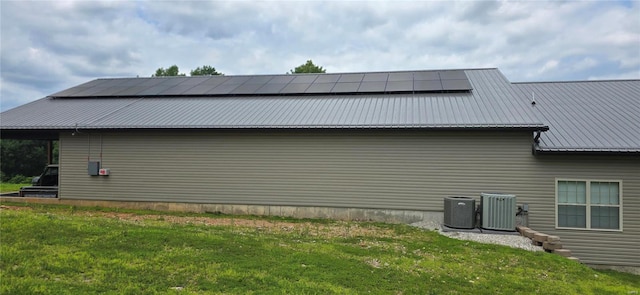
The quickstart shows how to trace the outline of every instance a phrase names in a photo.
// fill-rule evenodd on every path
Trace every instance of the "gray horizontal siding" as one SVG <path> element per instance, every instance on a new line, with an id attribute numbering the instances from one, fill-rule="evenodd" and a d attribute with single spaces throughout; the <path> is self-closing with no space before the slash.
<path id="1" fill-rule="evenodd" d="M 547 233 L 560 236 L 564 245 L 571 250 L 574 255 L 581 258 L 585 262 L 593 264 L 612 264 L 617 265 L 640 266 L 640 157 L 628 155 L 611 156 L 603 155 L 588 156 L 570 155 L 539 155 L 533 169 L 537 172 L 538 182 L 542 184 L 537 190 L 539 200 L 531 213 L 532 226 L 537 230 Z M 584 230 L 555 229 L 555 182 L 556 178 L 565 179 L 608 180 L 621 180 L 623 184 L 623 232 L 615 232 Z"/>
<path id="2" fill-rule="evenodd" d="M 516 134 L 516 140 L 498 133 L 471 133 L 458 134 L 435 132 L 427 134 L 419 132 L 314 132 L 282 132 L 187 132 L 107 134 L 102 135 L 102 164 L 113 172 L 107 179 L 86 176 L 86 158 L 99 159 L 99 136 L 94 135 L 90 141 L 84 136 L 62 136 L 62 163 L 61 196 L 65 198 L 255 204 L 436 210 L 442 210 L 442 197 L 449 195 L 476 195 L 481 191 L 511 191 L 517 188 L 522 180 L 510 176 L 519 171 L 523 163 L 514 165 L 514 161 L 529 162 L 531 136 L 525 132 Z M 89 141 L 91 145 L 91 155 L 87 154 Z"/>
<path id="3" fill-rule="evenodd" d="M 640 183 L 637 159 L 608 157 L 599 160 L 552 155 L 531 156 L 532 133 L 526 132 L 472 131 L 458 132 L 403 130 L 264 131 L 233 131 L 137 132 L 69 135 L 62 133 L 60 147 L 61 183 L 60 198 L 79 199 L 270 205 L 313 206 L 443 211 L 443 197 L 453 195 L 479 196 L 480 192 L 504 192 L 516 194 L 520 203 L 530 203 L 530 224 L 536 230 L 559 235 L 567 246 L 586 262 L 625 265 L 640 265 L 640 259 L 636 252 L 640 225 L 638 217 Z M 554 190 L 556 177 L 622 179 L 624 184 L 624 233 L 555 230 Z M 110 177 L 89 177 L 86 172 L 87 159 L 100 160 L 101 153 L 103 166 L 112 169 Z"/>

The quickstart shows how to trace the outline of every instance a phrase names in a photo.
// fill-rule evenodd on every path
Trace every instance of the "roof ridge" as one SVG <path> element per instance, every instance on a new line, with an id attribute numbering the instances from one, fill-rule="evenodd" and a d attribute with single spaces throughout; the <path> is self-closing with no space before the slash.
<path id="1" fill-rule="evenodd" d="M 193 76 L 165 76 L 143 77 L 108 77 L 96 78 L 96 80 L 109 80 L 132 79 L 157 79 L 180 78 L 186 78 L 219 77 L 250 77 L 273 76 L 292 76 L 317 75 L 321 74 L 328 75 L 353 74 L 369 74 L 392 73 L 405 73 L 428 72 L 455 71 L 464 71 L 487 70 L 498 70 L 498 67 L 488 67 L 486 68 L 452 68 L 434 69 L 412 70 L 371 71 L 347 72 L 316 73 L 295 73 L 291 74 L 287 73 L 283 74 L 231 74 L 215 75 Z"/>
<path id="2" fill-rule="evenodd" d="M 552 84 L 573 83 L 586 83 L 607 82 L 627 82 L 640 81 L 640 79 L 608 79 L 606 80 L 577 80 L 555 81 L 543 81 L 521 82 L 511 82 L 511 84 L 517 84 L 521 85 L 526 84 Z"/>

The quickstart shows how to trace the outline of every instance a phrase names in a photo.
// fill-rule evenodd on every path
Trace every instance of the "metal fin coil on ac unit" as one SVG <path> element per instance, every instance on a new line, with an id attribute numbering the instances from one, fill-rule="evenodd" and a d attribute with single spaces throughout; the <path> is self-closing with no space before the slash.
<path id="1" fill-rule="evenodd" d="M 510 231 L 514 231 L 516 226 L 516 196 L 508 194 L 482 193 L 481 196 L 481 227 L 485 229 Z"/>

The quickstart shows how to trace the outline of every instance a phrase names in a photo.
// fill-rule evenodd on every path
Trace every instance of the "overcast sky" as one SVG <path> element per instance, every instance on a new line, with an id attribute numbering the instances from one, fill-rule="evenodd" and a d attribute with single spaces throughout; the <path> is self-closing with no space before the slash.
<path id="1" fill-rule="evenodd" d="M 640 1 L 543 2 L 478 1 L 450 2 L 418 1 L 277 1 L 264 2 L 244 1 L 8 1 L 2 0 L 0 8 L 1 30 L 1 110 L 6 110 L 96 78 L 150 76 L 158 68 L 176 64 L 184 74 L 199 66 L 210 65 L 225 74 L 282 74 L 310 59 L 330 72 L 342 72 L 497 67 L 512 81 L 582 80 L 587 79 L 640 79 Z"/>

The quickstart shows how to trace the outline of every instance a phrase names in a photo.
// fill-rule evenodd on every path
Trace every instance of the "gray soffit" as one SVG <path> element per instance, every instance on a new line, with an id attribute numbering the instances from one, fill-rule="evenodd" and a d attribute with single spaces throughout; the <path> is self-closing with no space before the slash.
<path id="1" fill-rule="evenodd" d="M 2 113 L 1 130 L 35 130 L 40 129 L 55 130 L 81 128 L 89 129 L 236 128 L 492 128 L 504 128 L 546 130 L 546 125 L 537 120 L 527 102 L 512 99 L 515 95 L 509 83 L 497 69 L 463 70 L 474 91 L 455 93 L 368 93 L 377 90 L 370 83 L 376 80 L 393 79 L 397 82 L 415 73 L 380 73 L 345 76 L 344 81 L 361 81 L 362 93 L 352 93 L 356 82 L 338 82 L 342 75 L 278 76 L 268 81 L 278 80 L 273 84 L 260 84 L 259 79 L 219 77 L 227 80 L 222 83 L 204 80 L 215 88 L 228 85 L 225 91 L 230 92 L 242 85 L 249 87 L 259 87 L 254 91 L 285 90 L 322 93 L 319 85 L 328 89 L 349 92 L 344 94 L 337 93 L 309 95 L 265 96 L 190 96 L 178 95 L 162 97 L 63 98 L 47 97 Z M 186 82 L 188 78 L 163 90 L 170 91 Z M 322 83 L 308 83 L 312 81 L 322 80 Z M 298 77 L 310 77 L 296 81 Z M 145 83 L 154 79 L 146 78 Z M 420 78 L 430 78 L 426 74 Z M 150 83 L 157 87 L 161 85 Z"/>
<path id="2" fill-rule="evenodd" d="M 565 82 L 513 83 L 513 88 L 518 91 L 517 98 L 530 103 L 535 100 L 535 104 L 530 106 L 539 120 L 548 124 L 551 129 L 541 135 L 537 150 L 541 152 L 595 152 L 640 153 L 640 80 L 619 80 L 617 81 L 587 81 Z"/>
<path id="3" fill-rule="evenodd" d="M 445 92 L 470 92 L 472 88 L 464 70 L 440 70 L 436 71 L 387 72 L 369 73 L 319 74 L 232 76 L 127 78 L 107 79 L 99 79 L 50 95 L 57 98 L 116 97 L 167 97 L 179 95 L 188 96 L 269 95 L 322 94 L 343 93 L 380 93 L 393 92 L 397 93 L 432 92 L 440 93 Z M 304 87 L 299 85 L 309 85 Z"/>

